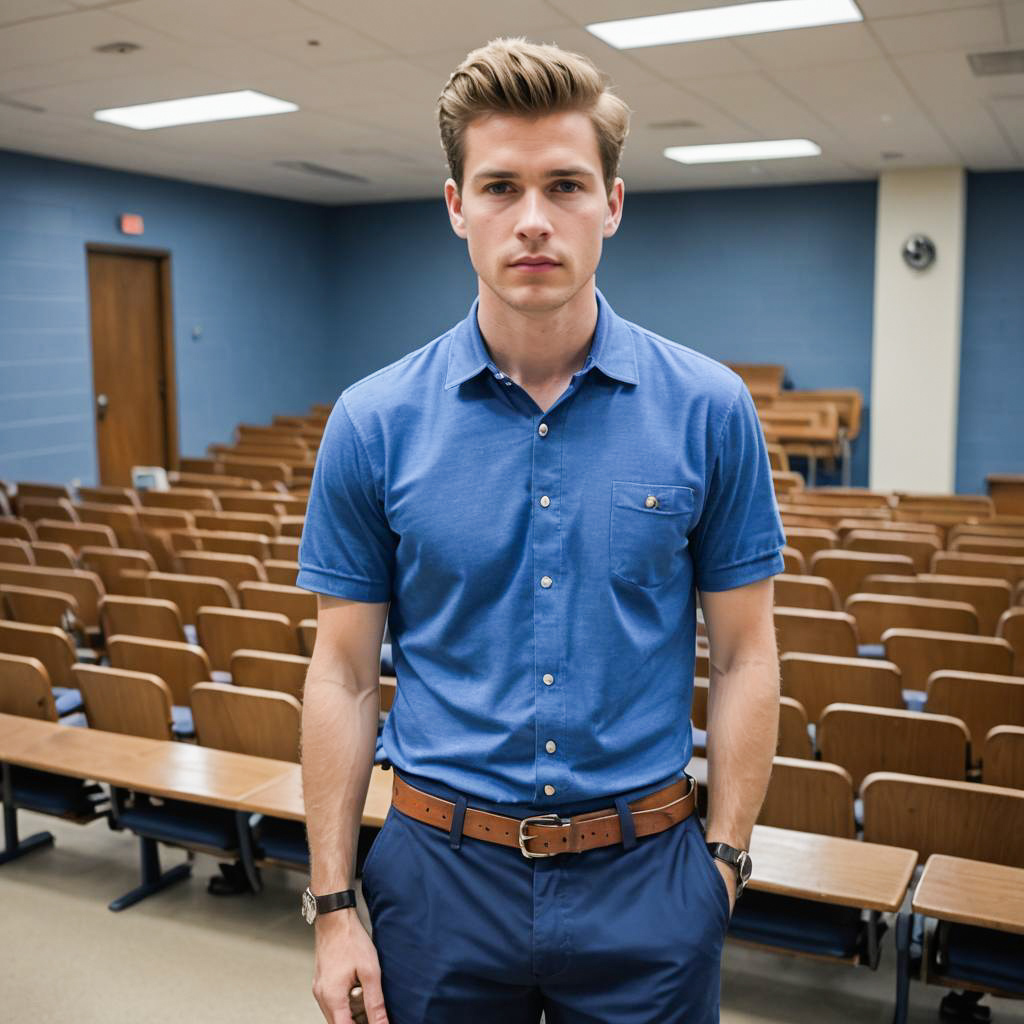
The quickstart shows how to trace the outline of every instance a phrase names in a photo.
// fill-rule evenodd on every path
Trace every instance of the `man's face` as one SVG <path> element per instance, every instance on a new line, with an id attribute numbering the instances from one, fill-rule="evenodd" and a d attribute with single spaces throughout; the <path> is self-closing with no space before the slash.
<path id="1" fill-rule="evenodd" d="M 615 233 L 622 214 L 623 185 L 617 178 L 610 197 L 605 191 L 596 131 L 586 113 L 564 112 L 532 119 L 494 114 L 471 123 L 465 131 L 463 187 L 460 193 L 450 178 L 444 189 L 454 233 L 467 240 L 471 262 L 485 288 L 510 307 L 524 313 L 546 313 L 566 305 L 595 274 L 605 238 Z"/>

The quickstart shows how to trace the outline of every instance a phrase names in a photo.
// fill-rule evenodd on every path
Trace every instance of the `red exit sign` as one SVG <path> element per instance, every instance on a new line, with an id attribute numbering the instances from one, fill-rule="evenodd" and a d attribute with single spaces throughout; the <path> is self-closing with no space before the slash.
<path id="1" fill-rule="evenodd" d="M 123 234 L 130 235 L 142 235 L 144 232 L 144 224 L 142 215 L 132 214 L 122 214 L 120 218 L 120 229 Z"/>

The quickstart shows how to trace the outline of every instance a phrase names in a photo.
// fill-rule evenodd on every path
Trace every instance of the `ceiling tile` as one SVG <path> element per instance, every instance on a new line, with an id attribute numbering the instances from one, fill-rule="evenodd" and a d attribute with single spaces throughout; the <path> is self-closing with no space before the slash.
<path id="1" fill-rule="evenodd" d="M 753 71 L 757 69 L 756 63 L 733 40 L 724 39 L 641 48 L 629 51 L 644 66 L 670 80 L 685 80 L 709 76 Z"/>
<path id="2" fill-rule="evenodd" d="M 747 55 L 759 66 L 766 69 L 810 66 L 883 57 L 881 50 L 865 24 L 841 24 L 804 29 L 745 36 L 734 40 L 735 45 Z"/>
<path id="3" fill-rule="evenodd" d="M 985 7 L 934 13 L 915 16 L 884 19 L 872 24 L 872 28 L 887 52 L 894 55 L 951 50 L 964 51 L 976 48 L 997 48 L 1006 43 L 1001 14 L 997 4 Z"/>
<path id="4" fill-rule="evenodd" d="M 858 6 L 864 16 L 870 19 L 907 16 L 907 15 L 972 7 L 982 7 L 990 4 L 993 0 L 856 0 Z"/>
<path id="5" fill-rule="evenodd" d="M 0 0 L 0 27 L 21 21 L 74 10 L 71 4 L 65 0 Z"/>

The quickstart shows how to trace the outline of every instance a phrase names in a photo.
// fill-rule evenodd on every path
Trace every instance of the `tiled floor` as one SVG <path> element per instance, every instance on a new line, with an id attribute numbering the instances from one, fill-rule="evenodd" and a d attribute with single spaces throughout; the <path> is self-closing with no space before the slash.
<path id="1" fill-rule="evenodd" d="M 83 828 L 24 813 L 19 818 L 23 835 L 42 827 L 52 830 L 58 844 L 0 868 L 0 1020 L 13 1024 L 73 1021 L 77 1024 L 180 1024 L 184 1021 L 223 1024 L 315 1024 L 322 1019 L 310 993 L 312 935 L 297 913 L 304 880 L 296 873 L 265 871 L 265 891 L 258 897 L 213 898 L 205 893 L 205 881 L 216 869 L 213 859 L 201 856 L 195 860 L 194 878 L 117 915 L 106 910 L 106 902 L 137 884 L 136 844 L 129 836 L 110 832 L 101 821 Z M 830 1024 L 834 1022 L 891 1023 L 895 977 L 891 936 L 886 936 L 886 959 L 878 972 L 837 967 L 726 946 L 723 976 L 722 1024 Z M 936 1021 L 941 989 L 912 986 L 912 1024 Z M 1023 1024 L 1024 1003 L 991 1001 L 995 1024 Z M 183 861 L 183 853 L 162 848 L 165 867 Z"/>

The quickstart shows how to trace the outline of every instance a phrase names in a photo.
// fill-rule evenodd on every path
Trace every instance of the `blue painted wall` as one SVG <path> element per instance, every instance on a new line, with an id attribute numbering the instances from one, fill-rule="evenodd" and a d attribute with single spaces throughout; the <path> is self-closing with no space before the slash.
<path id="1" fill-rule="evenodd" d="M 958 493 L 986 492 L 985 475 L 993 473 L 1024 473 L 1024 275 L 1021 258 L 1021 231 L 1024 224 L 1024 173 L 1020 172 L 972 174 L 968 175 L 963 326 L 961 360 L 956 485 Z"/>
<path id="2" fill-rule="evenodd" d="M 598 279 L 600 288 L 620 314 L 674 340 L 722 360 L 783 363 L 795 387 L 858 387 L 869 398 L 871 358 L 876 184 L 871 182 L 627 195 L 621 230 L 606 245 Z M 336 377 L 353 381 L 425 343 L 463 316 L 475 293 L 475 279 L 463 243 L 452 234 L 441 199 L 431 201 L 342 208 L 336 209 L 335 316 L 343 326 L 344 344 L 337 349 Z M 854 483 L 867 485 L 867 409 L 865 427 L 854 449 Z"/>
<path id="3" fill-rule="evenodd" d="M 139 245 L 171 251 L 180 452 L 201 455 L 209 442 L 227 440 L 238 421 L 268 421 L 273 412 L 306 410 L 312 401 L 330 401 L 347 381 L 331 379 L 329 343 L 337 334 L 329 327 L 332 212 L 322 207 L 0 151 L 0 478 L 96 482 L 86 242 L 130 244 L 115 227 L 120 212 L 142 213 L 147 230 Z M 202 325 L 202 339 L 192 341 L 192 325 Z"/>

